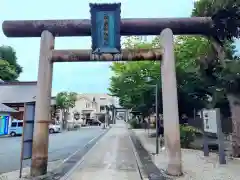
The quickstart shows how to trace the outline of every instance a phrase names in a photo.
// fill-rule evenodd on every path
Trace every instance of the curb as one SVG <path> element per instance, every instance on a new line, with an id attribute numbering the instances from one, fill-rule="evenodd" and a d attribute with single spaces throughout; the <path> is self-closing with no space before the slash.
<path id="1" fill-rule="evenodd" d="M 139 173 L 142 180 L 149 180 L 148 175 L 145 173 L 143 165 L 141 161 L 138 153 L 130 136 L 130 135 L 129 131 L 133 131 L 130 129 L 128 129 L 128 135 L 132 145 L 133 152 L 135 156 L 138 168 Z"/>
<path id="2" fill-rule="evenodd" d="M 141 167 L 141 171 L 143 174 L 143 178 L 145 178 L 147 180 L 166 180 L 170 180 L 169 178 L 165 177 L 163 173 L 161 171 L 155 164 L 153 161 L 152 156 L 152 154 L 148 151 L 145 148 L 141 141 L 137 136 L 133 130 L 131 130 L 133 129 L 129 130 L 131 139 L 138 156 L 138 161 L 140 161 Z"/>
<path id="3" fill-rule="evenodd" d="M 1 134 L 0 139 L 3 138 L 11 138 L 11 136 L 9 135 L 2 135 Z"/>

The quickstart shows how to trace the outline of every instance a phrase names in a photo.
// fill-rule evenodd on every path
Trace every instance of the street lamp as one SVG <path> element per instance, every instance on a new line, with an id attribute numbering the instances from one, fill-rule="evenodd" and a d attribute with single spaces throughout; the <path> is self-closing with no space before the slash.
<path id="1" fill-rule="evenodd" d="M 149 85 L 149 87 L 154 87 L 155 89 L 155 105 L 156 121 L 156 154 L 159 154 L 159 126 L 158 128 L 159 123 L 158 108 L 158 85 L 156 84 L 154 85 Z M 151 79 L 151 77 L 148 77 L 147 79 L 148 83 Z"/>
<path id="2" fill-rule="evenodd" d="M 159 126 L 158 128 L 159 124 L 158 107 L 158 85 L 156 84 L 157 85 L 152 85 L 150 86 L 155 88 L 155 108 L 156 120 L 156 124 L 155 122 L 156 126 L 156 154 L 160 153 L 159 152 L 159 134 L 158 130 L 159 132 Z"/>

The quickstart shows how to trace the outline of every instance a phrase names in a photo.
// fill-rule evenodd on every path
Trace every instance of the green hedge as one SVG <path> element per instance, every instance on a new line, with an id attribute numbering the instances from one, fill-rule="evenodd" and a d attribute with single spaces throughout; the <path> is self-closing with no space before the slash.
<path id="1" fill-rule="evenodd" d="M 189 148 L 190 144 L 195 140 L 196 136 L 197 133 L 201 133 L 200 130 L 199 130 L 196 128 L 191 126 L 181 125 L 180 126 L 180 135 L 181 147 L 184 148 Z"/>
<path id="2" fill-rule="evenodd" d="M 138 123 L 136 119 L 132 119 L 128 121 L 130 122 L 129 123 L 131 127 L 131 128 L 136 129 L 138 129 L 142 128 L 141 124 Z"/>
<path id="3" fill-rule="evenodd" d="M 184 125 L 180 125 L 180 137 L 181 147 L 184 148 L 189 148 L 191 143 L 195 140 L 196 136 L 196 134 L 202 134 L 201 131 L 196 128 L 192 126 Z M 136 119 L 130 119 L 128 123 L 130 124 L 131 128 L 135 129 L 139 129 L 142 128 L 142 125 L 138 123 Z"/>

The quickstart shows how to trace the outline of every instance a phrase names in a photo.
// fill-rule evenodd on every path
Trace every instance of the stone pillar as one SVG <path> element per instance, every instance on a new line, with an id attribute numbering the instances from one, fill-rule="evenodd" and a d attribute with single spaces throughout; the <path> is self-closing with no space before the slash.
<path id="1" fill-rule="evenodd" d="M 48 154 L 49 131 L 48 126 L 51 121 L 50 116 L 51 91 L 52 83 L 52 76 L 53 64 L 51 63 L 52 51 L 54 48 L 54 38 L 52 34 L 48 31 L 43 31 L 41 37 L 40 51 L 39 64 L 38 72 L 37 91 L 36 101 L 35 114 L 35 124 L 34 131 L 33 146 L 32 153 L 31 176 L 35 177 L 47 173 Z"/>
<path id="2" fill-rule="evenodd" d="M 163 58 L 161 64 L 162 89 L 163 109 L 164 131 L 165 144 L 168 156 L 168 162 L 167 173 L 174 176 L 182 174 L 181 155 L 180 135 L 179 122 L 178 102 L 177 91 L 176 72 L 175 68 L 174 45 L 173 33 L 171 29 L 167 28 L 161 32 L 161 42 L 163 50 Z"/>

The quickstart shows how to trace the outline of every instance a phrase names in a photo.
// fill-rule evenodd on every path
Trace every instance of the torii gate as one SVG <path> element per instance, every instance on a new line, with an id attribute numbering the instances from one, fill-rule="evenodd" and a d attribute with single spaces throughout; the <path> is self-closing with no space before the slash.
<path id="1" fill-rule="evenodd" d="M 128 115 L 128 109 L 124 108 L 115 108 L 115 116 L 116 116 L 118 112 L 124 112 L 125 120 L 127 120 L 127 118 L 126 118 Z M 114 123 L 116 123 L 115 121 Z M 116 121 L 116 118 L 115 119 Z"/>
<path id="2" fill-rule="evenodd" d="M 41 37 L 38 75 L 35 122 L 36 122 L 34 136 L 32 161 L 31 170 L 31 176 L 37 176 L 47 173 L 48 153 L 48 143 L 49 139 L 48 132 L 48 125 L 50 121 L 50 106 L 52 79 L 53 63 L 60 62 L 115 61 L 110 54 L 103 54 L 98 58 L 94 57 L 91 50 L 54 50 L 54 41 L 55 37 L 72 36 L 91 36 L 91 21 L 87 19 L 75 20 L 40 20 L 4 21 L 2 26 L 4 34 L 8 37 Z M 163 106 L 163 112 L 166 148 L 168 153 L 168 162 L 167 173 L 171 175 L 178 175 L 182 174 L 181 159 L 181 153 L 179 129 L 178 101 L 177 94 L 175 63 L 173 39 L 173 35 L 185 35 L 190 34 L 212 36 L 215 32 L 212 27 L 213 23 L 211 17 L 194 17 L 190 18 L 153 18 L 131 19 L 121 19 L 120 26 L 120 35 L 124 36 L 141 35 L 160 35 L 162 40 L 162 46 L 160 49 L 144 50 L 138 50 L 138 53 L 133 50 L 122 50 L 121 57 L 117 60 L 127 61 L 150 60 L 162 60 L 161 67 L 162 86 Z"/>

